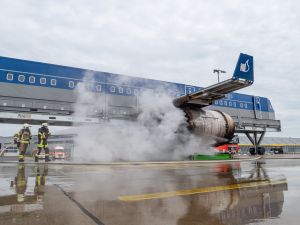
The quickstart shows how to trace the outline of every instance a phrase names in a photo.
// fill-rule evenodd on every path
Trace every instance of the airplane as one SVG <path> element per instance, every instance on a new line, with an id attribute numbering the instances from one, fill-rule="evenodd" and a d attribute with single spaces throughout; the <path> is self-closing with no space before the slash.
<path id="1" fill-rule="evenodd" d="M 173 104 L 184 111 L 192 131 L 197 134 L 214 136 L 219 143 L 232 139 L 234 133 L 245 133 L 254 146 L 258 147 L 267 131 L 281 131 L 280 121 L 275 119 L 275 113 L 269 98 L 249 95 L 233 92 L 252 85 L 254 81 L 254 71 L 253 56 L 241 53 L 237 62 L 232 78 L 205 88 L 191 85 L 134 77 L 110 73 L 25 60 L 5 57 L 0 57 L 0 123 L 19 123 L 28 122 L 32 124 L 39 124 L 46 121 L 50 124 L 54 125 L 71 126 L 74 122 L 87 123 L 101 123 L 105 120 L 116 119 L 134 119 L 140 113 L 139 94 L 145 90 L 151 90 L 162 89 L 174 98 Z M 92 73 L 94 76 L 93 80 L 88 82 L 88 89 L 102 97 L 101 102 L 94 110 L 93 114 L 87 118 L 74 117 L 74 105 L 76 101 L 75 88 L 84 82 L 84 78 L 87 73 Z"/>

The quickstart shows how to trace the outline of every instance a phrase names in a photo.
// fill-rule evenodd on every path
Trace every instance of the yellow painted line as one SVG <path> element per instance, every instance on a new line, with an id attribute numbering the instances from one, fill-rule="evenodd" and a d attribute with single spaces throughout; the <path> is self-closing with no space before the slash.
<path id="1" fill-rule="evenodd" d="M 267 181 L 254 182 L 235 184 L 221 186 L 198 188 L 186 190 L 182 190 L 166 192 L 155 193 L 147 194 L 135 195 L 119 196 L 118 199 L 122 201 L 129 202 L 140 201 L 144 200 L 157 199 L 173 197 L 178 196 L 183 196 L 187 195 L 200 194 L 214 192 L 237 189 L 250 188 L 252 188 L 262 186 L 281 184 L 287 183 L 287 181 L 285 180 L 281 180 L 277 181 L 271 181 L 273 182 Z"/>

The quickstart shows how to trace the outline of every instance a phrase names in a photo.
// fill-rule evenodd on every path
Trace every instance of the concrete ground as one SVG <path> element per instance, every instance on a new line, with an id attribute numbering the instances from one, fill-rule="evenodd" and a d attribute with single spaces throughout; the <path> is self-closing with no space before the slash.
<path id="1" fill-rule="evenodd" d="M 30 159 L 26 159 L 28 163 L 22 164 L 11 162 L 0 162 L 0 224 L 36 224 L 71 225 L 81 224 L 142 225 L 146 224 L 157 225 L 186 224 L 190 225 L 211 224 L 299 224 L 298 220 L 300 196 L 300 159 L 263 159 L 248 161 L 197 163 L 167 163 L 163 164 L 147 163 L 129 163 L 109 165 L 66 165 L 62 163 L 35 164 Z"/>

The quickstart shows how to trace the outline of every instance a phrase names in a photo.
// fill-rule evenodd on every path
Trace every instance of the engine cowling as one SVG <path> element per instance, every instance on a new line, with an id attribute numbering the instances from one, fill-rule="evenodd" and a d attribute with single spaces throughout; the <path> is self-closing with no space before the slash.
<path id="1" fill-rule="evenodd" d="M 185 111 L 187 116 L 189 125 L 191 130 L 197 135 L 202 136 L 209 136 L 215 139 L 217 143 L 223 143 L 227 140 L 231 140 L 233 138 L 235 130 L 235 125 L 233 120 L 231 116 L 221 111 L 213 110 L 191 109 Z"/>

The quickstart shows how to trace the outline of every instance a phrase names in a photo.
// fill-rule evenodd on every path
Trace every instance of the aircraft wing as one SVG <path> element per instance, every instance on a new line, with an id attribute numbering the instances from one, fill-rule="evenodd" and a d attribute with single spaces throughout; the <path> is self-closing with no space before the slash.
<path id="1" fill-rule="evenodd" d="M 210 86 L 202 89 L 200 91 L 182 96 L 173 100 L 174 105 L 177 107 L 183 107 L 187 105 L 194 105 L 200 108 L 207 106 L 212 104 L 214 100 L 217 100 L 225 97 L 225 94 L 244 88 L 253 84 L 254 80 L 253 58 L 252 56 L 241 53 L 238 60 L 234 73 L 232 78 Z"/>

